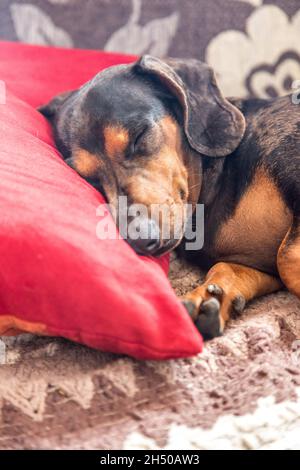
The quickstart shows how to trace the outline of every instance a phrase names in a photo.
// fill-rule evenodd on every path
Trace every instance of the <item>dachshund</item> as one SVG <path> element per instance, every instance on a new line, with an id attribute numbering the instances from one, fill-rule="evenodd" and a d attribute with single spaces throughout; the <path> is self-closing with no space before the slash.
<path id="1" fill-rule="evenodd" d="M 79 89 L 61 94 L 39 109 L 52 125 L 57 146 L 67 163 L 84 178 L 104 194 L 110 204 L 117 208 L 118 196 L 125 194 L 131 204 L 142 204 L 148 208 L 153 204 L 166 204 L 169 208 L 169 222 L 172 229 L 180 232 L 179 237 L 164 238 L 161 219 L 155 220 L 148 216 L 142 218 L 143 229 L 151 227 L 151 236 L 126 240 L 136 252 L 143 255 L 158 256 L 175 249 L 180 242 L 180 250 L 187 259 L 208 271 L 204 282 L 181 299 L 205 340 L 221 335 L 228 320 L 240 314 L 248 301 L 256 297 L 274 292 L 284 286 L 300 298 L 300 107 L 294 104 L 291 96 L 269 99 L 249 99 L 225 98 L 219 88 L 213 70 L 207 65 L 197 60 L 159 59 L 145 54 L 134 64 L 113 66 L 101 72 Z M 178 213 L 187 218 L 185 206 L 189 203 L 194 209 L 198 203 L 204 205 L 204 243 L 202 249 L 184 250 L 184 225 L 175 228 Z"/>

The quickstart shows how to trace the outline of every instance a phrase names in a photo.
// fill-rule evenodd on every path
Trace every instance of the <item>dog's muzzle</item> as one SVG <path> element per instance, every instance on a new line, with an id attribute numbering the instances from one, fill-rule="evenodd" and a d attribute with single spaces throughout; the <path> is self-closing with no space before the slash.
<path id="1" fill-rule="evenodd" d="M 139 254 L 146 255 L 153 255 L 159 249 L 161 244 L 160 237 L 160 230 L 156 222 L 152 219 L 148 218 L 141 219 L 136 226 L 132 221 L 131 223 L 131 234 L 129 230 L 127 241 L 130 246 Z"/>

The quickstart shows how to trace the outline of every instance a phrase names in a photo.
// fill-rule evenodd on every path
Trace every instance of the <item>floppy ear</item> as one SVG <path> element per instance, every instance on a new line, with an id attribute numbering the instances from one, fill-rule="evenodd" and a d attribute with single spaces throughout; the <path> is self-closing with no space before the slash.
<path id="1" fill-rule="evenodd" d="M 230 154 L 237 148 L 243 136 L 245 129 L 245 120 L 243 115 L 237 108 L 224 98 L 217 84 L 213 70 L 207 65 L 197 60 L 190 59 L 186 60 L 169 59 L 164 61 L 145 54 L 134 66 L 138 73 L 150 74 L 155 77 L 176 97 L 181 107 L 185 134 L 191 147 L 198 152 L 207 156 L 220 157 Z"/>
<path id="2" fill-rule="evenodd" d="M 62 106 L 71 96 L 75 94 L 76 91 L 69 91 L 60 94 L 56 96 L 48 103 L 39 107 L 38 110 L 42 114 L 49 120 L 52 121 L 55 117 Z"/>

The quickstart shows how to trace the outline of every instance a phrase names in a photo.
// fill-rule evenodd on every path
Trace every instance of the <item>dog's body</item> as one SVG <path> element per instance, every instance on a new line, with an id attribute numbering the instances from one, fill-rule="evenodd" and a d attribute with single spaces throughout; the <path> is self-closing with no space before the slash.
<path id="1" fill-rule="evenodd" d="M 205 204 L 205 242 L 202 250 L 183 253 L 192 261 L 209 270 L 205 283 L 186 295 L 183 301 L 205 339 L 219 335 L 230 316 L 243 310 L 246 302 L 257 296 L 272 292 L 280 288 L 283 283 L 300 298 L 300 108 L 292 103 L 291 96 L 272 100 L 225 100 L 219 92 L 210 70 L 198 62 L 171 61 L 167 64 L 147 56 L 133 66 L 112 70 L 93 80 L 81 90 L 55 99 L 41 110 L 53 123 L 57 144 L 70 165 L 89 181 L 105 192 L 108 200 L 116 205 L 116 195 L 126 194 L 131 201 L 147 204 L 167 202 L 172 208 L 172 221 L 187 201 Z M 139 253 L 158 255 L 175 248 L 177 240 L 160 240 L 161 225 L 156 221 L 157 236 L 149 243 L 136 241 L 131 243 Z M 145 116 L 147 123 L 139 126 Z"/>
<path id="2" fill-rule="evenodd" d="M 249 100 L 239 101 L 238 105 L 245 117 L 247 125 L 243 139 L 237 149 L 227 157 L 215 160 L 207 159 L 203 166 L 203 181 L 199 201 L 205 205 L 205 244 L 203 249 L 191 256 L 203 265 L 210 267 L 218 261 L 238 263 L 258 269 L 271 274 L 278 274 L 277 251 L 291 224 L 297 198 L 291 191 L 300 191 L 300 127 L 300 110 L 292 104 L 289 96 L 273 100 Z"/>

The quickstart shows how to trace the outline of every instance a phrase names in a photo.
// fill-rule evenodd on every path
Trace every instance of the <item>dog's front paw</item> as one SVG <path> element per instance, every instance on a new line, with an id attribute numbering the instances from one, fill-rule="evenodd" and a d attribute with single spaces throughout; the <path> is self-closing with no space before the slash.
<path id="1" fill-rule="evenodd" d="M 182 300 L 182 302 L 198 329 L 202 335 L 204 340 L 209 340 L 222 335 L 225 323 L 229 318 L 239 315 L 244 310 L 245 304 L 245 300 L 243 296 L 236 291 L 229 292 L 225 293 L 221 286 L 215 284 L 204 285 L 197 288 L 192 292 L 187 294 Z"/>
<path id="2" fill-rule="evenodd" d="M 182 302 L 191 317 L 194 321 L 197 328 L 200 332 L 204 340 L 209 340 L 219 336 L 222 334 L 222 331 L 220 319 L 220 303 L 217 298 L 212 298 L 201 303 L 200 308 L 198 308 L 195 302 L 191 300 L 182 300 Z"/>

